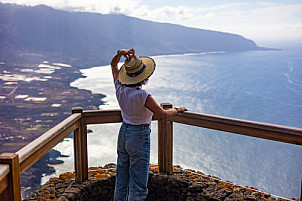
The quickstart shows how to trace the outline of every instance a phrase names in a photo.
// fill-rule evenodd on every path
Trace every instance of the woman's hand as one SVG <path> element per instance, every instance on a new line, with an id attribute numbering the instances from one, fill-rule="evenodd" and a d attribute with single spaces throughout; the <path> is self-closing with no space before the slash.
<path id="1" fill-rule="evenodd" d="M 188 110 L 184 107 L 178 107 L 174 109 L 178 110 L 176 111 L 179 112 L 183 112 Z"/>
<path id="2" fill-rule="evenodd" d="M 119 55 L 123 55 L 127 60 L 130 60 L 131 56 L 132 55 L 130 54 L 135 55 L 135 51 L 132 47 L 132 49 L 128 49 L 128 50 L 123 49 L 118 52 Z"/>
<path id="3" fill-rule="evenodd" d="M 186 111 L 188 110 L 184 107 L 179 107 L 172 109 L 170 109 L 166 110 L 159 106 L 156 102 L 152 97 L 151 95 L 148 95 L 144 106 L 147 108 L 157 116 L 160 118 L 165 119 L 176 115 L 181 112 Z"/>

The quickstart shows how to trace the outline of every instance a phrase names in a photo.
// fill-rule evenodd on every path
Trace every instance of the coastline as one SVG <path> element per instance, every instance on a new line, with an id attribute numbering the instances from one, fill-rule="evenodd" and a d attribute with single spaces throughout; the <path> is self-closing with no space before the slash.
<path id="1" fill-rule="evenodd" d="M 9 152 L 13 153 L 19 150 L 26 145 L 36 139 L 42 134 L 59 123 L 71 114 L 71 107 L 81 107 L 86 110 L 94 110 L 104 103 L 102 100 L 106 95 L 94 93 L 88 90 L 80 89 L 70 86 L 70 83 L 84 76 L 80 72 L 77 67 L 73 67 L 69 64 L 57 62 L 44 61 L 39 58 L 27 63 L 19 64 L 1 62 L 0 67 L 0 87 L 1 85 L 0 95 L 0 153 Z M 53 174 L 56 170 L 51 166 L 63 163 L 64 161 L 57 158 L 66 158 L 68 155 L 63 155 L 53 149 L 49 153 L 44 156 L 31 167 L 21 175 L 21 179 L 22 195 L 24 196 L 41 185 L 41 178 L 47 175 Z"/>

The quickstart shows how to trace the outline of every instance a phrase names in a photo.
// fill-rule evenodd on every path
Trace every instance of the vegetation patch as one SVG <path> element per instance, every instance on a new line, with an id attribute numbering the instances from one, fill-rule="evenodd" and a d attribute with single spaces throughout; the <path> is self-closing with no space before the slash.
<path id="1" fill-rule="evenodd" d="M 57 113 L 42 113 L 41 116 L 57 116 L 59 114 Z"/>

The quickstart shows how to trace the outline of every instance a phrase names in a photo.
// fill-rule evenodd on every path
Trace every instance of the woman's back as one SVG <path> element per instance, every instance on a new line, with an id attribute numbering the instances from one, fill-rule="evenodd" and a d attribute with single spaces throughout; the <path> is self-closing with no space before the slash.
<path id="1" fill-rule="evenodd" d="M 148 124 L 150 124 L 152 119 L 153 114 L 150 110 L 145 107 L 145 103 L 147 98 L 149 94 L 145 90 L 138 88 L 133 87 L 129 87 L 122 85 L 116 79 L 115 84 L 116 92 L 116 96 L 122 112 L 123 122 L 133 125 Z"/>

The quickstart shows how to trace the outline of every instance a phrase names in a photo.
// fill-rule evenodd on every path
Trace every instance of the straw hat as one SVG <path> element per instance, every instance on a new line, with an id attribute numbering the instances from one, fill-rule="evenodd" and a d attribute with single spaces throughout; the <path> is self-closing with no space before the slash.
<path id="1" fill-rule="evenodd" d="M 118 79 L 121 84 L 131 85 L 134 84 L 138 84 L 150 77 L 153 73 L 155 69 L 155 63 L 153 59 L 149 57 L 139 57 L 135 55 L 130 58 L 130 60 L 125 60 L 124 64 L 123 65 L 120 69 L 118 75 Z"/>

